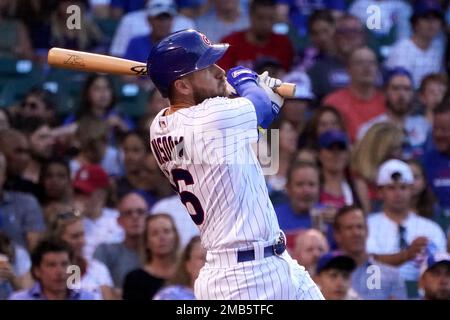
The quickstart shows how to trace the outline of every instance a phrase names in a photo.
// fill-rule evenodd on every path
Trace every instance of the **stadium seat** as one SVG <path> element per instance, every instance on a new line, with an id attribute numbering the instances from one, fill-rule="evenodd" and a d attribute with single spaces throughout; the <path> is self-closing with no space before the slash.
<path id="1" fill-rule="evenodd" d="M 143 115 L 145 113 L 145 109 L 148 98 L 148 93 L 141 88 L 137 85 L 132 83 L 123 83 L 120 87 L 118 93 L 118 107 L 120 112 L 131 117 L 131 118 L 136 119 Z"/>

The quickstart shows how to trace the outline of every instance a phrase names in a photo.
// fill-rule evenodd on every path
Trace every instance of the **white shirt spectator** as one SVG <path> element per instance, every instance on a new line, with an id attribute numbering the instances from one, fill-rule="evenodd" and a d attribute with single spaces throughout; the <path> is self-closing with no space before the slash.
<path id="1" fill-rule="evenodd" d="M 15 245 L 15 257 L 14 262 L 12 266 L 17 277 L 18 276 L 22 276 L 31 270 L 31 260 L 27 250 L 23 247 L 19 245 Z"/>
<path id="2" fill-rule="evenodd" d="M 368 230 L 367 251 L 371 254 L 394 254 L 400 252 L 400 242 L 399 225 L 395 222 L 387 217 L 384 212 L 370 214 L 368 217 Z M 444 232 L 435 222 L 417 215 L 411 211 L 401 225 L 406 229 L 405 236 L 406 244 L 410 245 L 416 237 L 425 236 L 428 240 L 428 249 L 435 252 L 446 252 L 447 241 Z M 405 280 L 410 281 L 417 281 L 419 276 L 420 266 L 424 257 L 418 257 L 413 261 L 408 261 L 399 267 L 400 276 Z"/>
<path id="3" fill-rule="evenodd" d="M 106 286 L 113 287 L 112 279 L 109 271 L 105 265 L 99 261 L 95 259 L 88 260 L 88 264 L 86 272 L 81 279 L 81 288 L 85 291 L 89 292 L 94 296 L 95 300 L 103 300 L 101 288 L 102 286 Z"/>
<path id="4" fill-rule="evenodd" d="M 403 39 L 394 45 L 385 63 L 386 68 L 393 68 L 399 66 L 406 68 L 412 75 L 416 90 L 419 87 L 422 80 L 425 76 L 431 73 L 438 73 L 443 70 L 443 57 L 444 49 L 441 41 L 437 38 L 431 43 L 428 49 L 424 51 L 416 46 L 410 38 L 408 39 Z"/>
<path id="5" fill-rule="evenodd" d="M 84 250 L 85 257 L 90 260 L 93 254 L 93 253 L 98 245 L 102 243 L 119 243 L 124 241 L 125 234 L 123 228 L 118 224 L 117 220 L 119 213 L 117 210 L 109 208 L 103 208 L 101 216 L 94 220 L 88 218 L 84 218 L 85 234 L 86 240 L 86 244 Z"/>
<path id="6" fill-rule="evenodd" d="M 151 27 L 148 21 L 148 14 L 146 9 L 130 12 L 123 16 L 115 32 L 110 49 L 110 54 L 114 56 L 123 57 L 125 54 L 129 43 L 132 38 L 146 35 L 151 33 Z M 178 15 L 173 18 L 172 32 L 190 28 L 195 28 L 195 24 L 193 20 L 182 15 Z"/>
<path id="7" fill-rule="evenodd" d="M 153 206 L 151 210 L 151 214 L 162 213 L 166 213 L 170 215 L 174 220 L 176 226 L 180 236 L 180 244 L 181 248 L 184 248 L 193 236 L 199 235 L 199 231 L 197 227 L 191 218 L 189 213 L 185 207 L 180 200 L 178 195 L 174 195 L 163 199 L 159 201 Z"/>

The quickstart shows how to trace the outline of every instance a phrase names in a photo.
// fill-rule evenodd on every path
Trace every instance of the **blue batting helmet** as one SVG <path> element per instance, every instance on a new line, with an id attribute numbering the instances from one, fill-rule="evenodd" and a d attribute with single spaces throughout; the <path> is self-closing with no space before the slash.
<path id="1" fill-rule="evenodd" d="M 155 46 L 151 50 L 147 63 L 147 68 L 149 76 L 163 97 L 167 98 L 169 93 L 169 88 L 173 82 L 183 76 L 196 71 L 204 69 L 218 61 L 224 54 L 228 48 L 229 44 L 217 44 L 213 45 L 205 35 L 193 29 L 188 29 L 173 33 L 162 40 Z"/>

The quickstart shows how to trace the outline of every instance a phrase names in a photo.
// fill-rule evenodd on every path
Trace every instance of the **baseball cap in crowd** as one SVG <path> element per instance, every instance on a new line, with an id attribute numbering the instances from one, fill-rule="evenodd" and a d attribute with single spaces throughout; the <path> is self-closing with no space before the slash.
<path id="1" fill-rule="evenodd" d="M 332 269 L 336 269 L 344 271 L 352 272 L 356 267 L 356 262 L 350 257 L 346 255 L 340 251 L 331 251 L 319 257 L 317 265 L 316 272 L 319 273 L 326 270 Z"/>
<path id="2" fill-rule="evenodd" d="M 418 18 L 421 17 L 425 17 L 431 15 L 432 15 L 440 19 L 444 20 L 443 10 L 438 0 L 416 0 L 413 7 L 413 14 L 411 18 L 413 21 Z"/>
<path id="3" fill-rule="evenodd" d="M 295 71 L 285 75 L 283 78 L 283 81 L 293 83 L 296 85 L 295 93 L 294 97 L 289 99 L 297 99 L 312 100 L 316 97 L 312 91 L 312 87 L 311 82 L 309 76 L 305 72 L 299 71 Z"/>
<path id="4" fill-rule="evenodd" d="M 413 85 L 414 85 L 414 81 L 413 80 L 412 75 L 408 70 L 403 67 L 393 67 L 395 68 L 388 69 L 384 74 L 384 85 L 387 86 L 392 78 L 400 75 L 408 77 Z"/>
<path id="5" fill-rule="evenodd" d="M 82 192 L 86 194 L 90 194 L 98 189 L 102 189 L 107 188 L 109 183 L 107 174 L 101 166 L 93 164 L 88 164 L 81 167 L 76 173 L 73 183 L 73 187 L 77 190 Z"/>
<path id="6" fill-rule="evenodd" d="M 337 145 L 343 148 L 343 149 L 347 149 L 349 143 L 348 138 L 346 133 L 340 130 L 328 130 L 319 136 L 318 142 L 321 149 L 327 149 L 333 146 L 333 145 Z"/>
<path id="7" fill-rule="evenodd" d="M 420 271 L 420 275 L 422 275 L 427 271 L 433 268 L 438 265 L 442 264 L 446 264 L 450 269 L 450 256 L 448 253 L 442 252 L 440 253 L 436 253 L 432 255 L 429 255 L 426 260 L 422 263 Z"/>
<path id="8" fill-rule="evenodd" d="M 408 164 L 400 160 L 395 159 L 391 159 L 384 162 L 379 168 L 377 178 L 377 185 L 382 186 L 389 185 L 398 182 L 404 184 L 413 184 L 414 180 L 412 170 Z"/>
<path id="9" fill-rule="evenodd" d="M 177 15 L 177 11 L 176 6 L 173 0 L 150 0 L 147 5 L 147 13 L 149 16 L 154 17 L 165 13 L 171 16 L 173 16 Z"/>

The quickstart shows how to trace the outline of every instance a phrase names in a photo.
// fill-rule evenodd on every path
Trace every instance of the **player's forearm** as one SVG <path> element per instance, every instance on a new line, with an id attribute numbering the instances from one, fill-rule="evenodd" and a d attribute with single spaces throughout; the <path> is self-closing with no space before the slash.
<path id="1" fill-rule="evenodd" d="M 259 126 L 265 127 L 266 125 L 271 123 L 274 117 L 272 113 L 271 101 L 267 96 L 263 89 L 262 89 L 257 85 L 251 82 L 241 84 L 240 90 L 241 88 L 240 93 L 241 97 L 244 97 L 250 100 L 254 105 L 257 117 L 257 122 Z"/>

